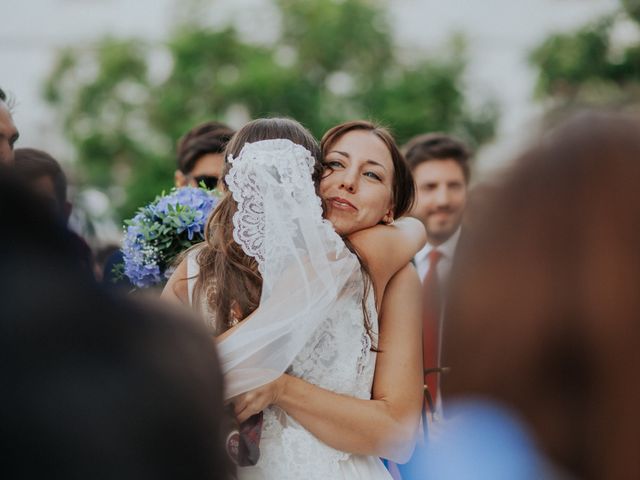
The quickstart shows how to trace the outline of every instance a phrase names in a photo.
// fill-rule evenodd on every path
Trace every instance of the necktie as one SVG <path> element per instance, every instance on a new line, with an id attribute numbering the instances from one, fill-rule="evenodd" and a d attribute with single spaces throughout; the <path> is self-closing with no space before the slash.
<path id="1" fill-rule="evenodd" d="M 438 281 L 437 267 L 438 263 L 442 257 L 442 253 L 435 249 L 428 254 L 429 262 L 429 269 L 424 279 L 423 284 L 424 299 L 423 308 L 423 366 L 426 373 L 430 369 L 438 368 L 440 324 L 440 295 Z M 436 402 L 439 374 L 437 373 L 425 374 L 425 385 L 432 400 Z"/>

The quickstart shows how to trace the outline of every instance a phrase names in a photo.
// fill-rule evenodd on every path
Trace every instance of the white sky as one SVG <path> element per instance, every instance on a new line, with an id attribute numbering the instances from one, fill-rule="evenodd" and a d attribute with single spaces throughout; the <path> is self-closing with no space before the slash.
<path id="1" fill-rule="evenodd" d="M 549 33 L 572 28 L 615 8 L 619 2 L 612 0 L 393 0 L 391 9 L 399 45 L 409 52 L 417 51 L 438 52 L 453 32 L 463 32 L 469 40 L 469 68 L 467 81 L 473 98 L 479 99 L 492 94 L 501 102 L 502 114 L 498 138 L 494 143 L 480 152 L 478 168 L 486 172 L 504 163 L 522 144 L 540 112 L 540 106 L 533 103 L 534 72 L 526 64 L 527 53 Z M 0 85 L 17 99 L 14 119 L 22 134 L 17 146 L 31 146 L 48 150 L 63 161 L 70 155 L 53 114 L 41 98 L 42 83 L 52 65 L 56 49 L 64 46 L 85 44 L 106 34 L 113 36 L 132 36 L 159 41 L 165 37 L 178 11 L 174 0 L 2 0 L 3 24 L 0 33 Z M 269 13 L 265 9 L 266 0 L 210 0 L 216 11 L 211 22 L 221 22 L 232 16 L 242 15 L 249 23 L 248 31 L 269 37 L 270 32 L 254 27 L 262 25 L 260 17 Z"/>

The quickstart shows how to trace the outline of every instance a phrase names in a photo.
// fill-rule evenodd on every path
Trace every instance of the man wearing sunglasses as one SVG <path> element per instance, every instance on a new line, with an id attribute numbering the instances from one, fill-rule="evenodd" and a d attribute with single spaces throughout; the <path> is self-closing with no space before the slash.
<path id="1" fill-rule="evenodd" d="M 179 188 L 186 186 L 198 186 L 203 185 L 210 189 L 216 188 L 222 175 L 224 164 L 224 157 L 223 153 L 227 143 L 235 132 L 225 124 L 218 122 L 206 122 L 191 129 L 178 141 L 177 150 L 177 169 L 174 175 L 175 186 Z"/>

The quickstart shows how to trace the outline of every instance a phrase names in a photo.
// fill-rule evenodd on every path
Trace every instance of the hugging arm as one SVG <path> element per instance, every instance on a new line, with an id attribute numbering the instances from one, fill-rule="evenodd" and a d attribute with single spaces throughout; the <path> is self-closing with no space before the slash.
<path id="1" fill-rule="evenodd" d="M 377 360 L 371 400 L 364 400 L 335 393 L 289 375 L 283 375 L 273 382 L 233 399 L 238 419 L 242 421 L 270 404 L 279 406 L 321 440 L 336 449 L 352 453 L 379 456 L 403 463 L 410 457 L 418 427 L 422 402 L 421 351 L 421 311 L 420 282 L 414 267 L 407 265 L 390 280 L 383 302 L 380 317 L 380 330 Z"/>
<path id="2" fill-rule="evenodd" d="M 414 256 L 426 243 L 426 233 L 423 225 L 419 220 L 409 217 L 404 217 L 397 220 L 391 225 L 379 225 L 356 232 L 349 236 L 349 240 L 368 269 L 376 289 L 376 298 L 382 298 L 387 284 L 392 276 L 411 261 Z"/>

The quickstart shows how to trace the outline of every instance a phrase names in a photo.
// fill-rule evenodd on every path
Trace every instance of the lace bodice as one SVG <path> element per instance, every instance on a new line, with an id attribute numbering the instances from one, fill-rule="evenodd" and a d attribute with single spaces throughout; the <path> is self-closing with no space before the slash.
<path id="1" fill-rule="evenodd" d="M 334 311 L 316 331 L 305 347 L 295 359 L 287 373 L 306 380 L 314 384 L 335 392 L 366 399 L 370 399 L 375 353 L 371 350 L 372 340 L 365 327 L 361 300 L 363 291 L 361 287 L 361 296 L 353 297 L 345 310 Z M 377 317 L 373 293 L 366 296 L 369 320 L 372 324 L 372 336 L 377 334 Z"/>
<path id="2" fill-rule="evenodd" d="M 278 378 L 285 372 L 332 391 L 363 399 L 370 399 L 376 357 L 365 324 L 362 304 L 364 285 L 359 262 L 322 214 L 321 202 L 315 191 L 312 175 L 315 160 L 309 151 L 287 139 L 271 139 L 245 144 L 237 157 L 229 156 L 231 167 L 225 179 L 238 209 L 233 216 L 234 239 L 248 256 L 255 258 L 263 281 L 259 307 L 218 344 L 218 352 L 225 377 L 225 394 L 227 398 L 252 390 Z M 264 479 L 389 478 L 379 459 L 340 452 L 323 443 L 279 408 L 266 408 L 260 445 L 261 457 L 256 466 L 240 469 L 239 479 Z M 367 294 L 366 303 L 373 334 L 377 335 L 377 318 L 373 294 Z"/>
<path id="3" fill-rule="evenodd" d="M 303 349 L 294 360 L 287 373 L 334 392 L 364 399 L 370 399 L 377 353 L 371 350 L 372 340 L 365 327 L 362 305 L 363 285 L 361 280 L 347 290 L 360 293 L 349 298 L 347 308 L 333 310 L 329 316 L 315 331 Z M 271 406 L 265 410 L 261 446 L 261 458 L 256 467 L 240 468 L 239 479 L 258 479 L 341 478 L 339 464 L 349 460 L 350 454 L 333 449 L 319 440 L 279 408 Z M 373 293 L 368 294 L 366 303 L 373 339 L 373 344 L 377 344 L 378 320 Z M 193 278 L 197 273 L 196 250 L 188 254 L 189 288 L 191 293 Z"/>
<path id="4" fill-rule="evenodd" d="M 361 296 L 353 296 L 346 309 L 333 312 L 319 327 L 294 361 L 287 373 L 329 390 L 361 399 L 370 399 L 375 366 L 376 352 L 371 350 L 372 340 L 365 327 L 361 300 Z M 292 478 L 341 478 L 341 463 L 348 462 L 351 455 L 330 447 L 319 440 L 279 408 L 271 407 L 265 410 L 260 460 L 257 466 L 241 470 L 240 478 Z M 377 340 L 378 321 L 373 293 L 367 297 L 367 308 L 375 343 Z M 361 283 L 359 291 L 363 292 Z"/>

